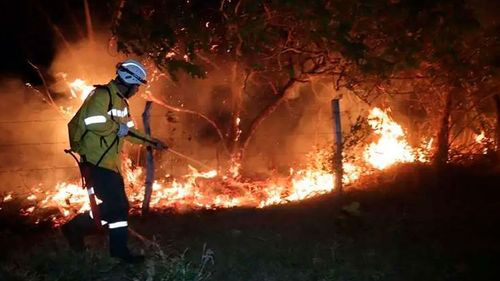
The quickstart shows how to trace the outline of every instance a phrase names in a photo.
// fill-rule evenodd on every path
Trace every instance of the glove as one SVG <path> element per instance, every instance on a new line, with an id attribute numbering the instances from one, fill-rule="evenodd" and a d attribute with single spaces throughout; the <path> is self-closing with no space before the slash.
<path id="1" fill-rule="evenodd" d="M 153 145 L 152 143 L 153 148 L 158 149 L 156 150 L 161 150 L 168 149 L 168 146 L 162 141 L 158 139 L 154 138 L 152 139 Z"/>
<path id="2" fill-rule="evenodd" d="M 122 138 L 123 137 L 127 135 L 129 130 L 128 126 L 126 124 L 120 123 L 119 126 L 119 128 L 117 133 L 118 137 Z"/>

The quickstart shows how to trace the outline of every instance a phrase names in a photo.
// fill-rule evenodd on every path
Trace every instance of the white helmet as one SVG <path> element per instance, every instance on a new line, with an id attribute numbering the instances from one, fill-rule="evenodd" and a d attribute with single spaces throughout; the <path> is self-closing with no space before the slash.
<path id="1" fill-rule="evenodd" d="M 139 62 L 135 60 L 129 59 L 122 62 L 117 65 L 117 70 L 116 72 L 119 78 L 124 82 L 131 85 L 138 85 L 147 83 L 146 78 L 147 73 L 144 66 Z"/>

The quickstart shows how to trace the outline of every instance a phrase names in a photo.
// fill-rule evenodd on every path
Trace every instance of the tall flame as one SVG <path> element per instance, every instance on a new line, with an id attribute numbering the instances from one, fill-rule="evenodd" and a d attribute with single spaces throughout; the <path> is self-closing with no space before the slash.
<path id="1" fill-rule="evenodd" d="M 369 144 L 364 152 L 364 157 L 366 161 L 374 167 L 380 170 L 387 168 L 395 163 L 414 162 L 415 158 L 414 151 L 407 142 L 405 138 L 405 134 L 401 126 L 391 119 L 386 112 L 377 107 L 372 109 L 369 115 L 368 122 L 375 134 L 380 136 L 379 141 Z"/>

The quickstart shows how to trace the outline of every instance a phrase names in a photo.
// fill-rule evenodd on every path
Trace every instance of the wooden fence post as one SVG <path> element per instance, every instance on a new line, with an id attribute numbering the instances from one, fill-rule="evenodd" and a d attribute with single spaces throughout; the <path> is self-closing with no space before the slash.
<path id="1" fill-rule="evenodd" d="M 149 143 L 146 148 L 147 149 L 146 156 L 146 172 L 145 189 L 145 193 L 143 202 L 142 207 L 142 214 L 146 214 L 149 212 L 149 208 L 152 192 L 152 186 L 154 178 L 154 163 L 152 147 Z M 151 136 L 150 117 L 150 112 L 152 105 L 152 101 L 147 101 L 145 107 L 144 111 L 142 115 L 143 123 L 145 132 L 147 136 Z"/>
<path id="2" fill-rule="evenodd" d="M 342 136 L 341 125 L 340 110 L 339 99 L 332 99 L 331 103 L 332 111 L 333 123 L 333 127 L 335 134 L 335 147 L 334 145 L 335 154 L 333 160 L 333 169 L 335 172 L 335 189 L 338 193 L 342 193 L 342 183 L 343 173 L 342 154 L 343 149 Z"/>

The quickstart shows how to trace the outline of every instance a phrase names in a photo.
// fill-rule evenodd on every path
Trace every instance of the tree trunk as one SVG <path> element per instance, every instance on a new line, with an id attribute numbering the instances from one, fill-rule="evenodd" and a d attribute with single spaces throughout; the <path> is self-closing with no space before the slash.
<path id="1" fill-rule="evenodd" d="M 496 153 L 499 160 L 500 160 L 500 94 L 496 94 L 493 98 L 494 98 L 496 109 L 496 114 L 497 112 L 496 119 Z"/>
<path id="2" fill-rule="evenodd" d="M 239 66 L 238 62 L 235 62 L 232 69 L 232 83 L 231 87 L 232 91 L 232 115 L 229 136 L 229 140 L 228 146 L 232 155 L 238 154 L 238 145 L 240 137 L 241 132 L 240 125 L 240 118 L 242 107 L 243 99 L 244 83 L 241 78 L 241 74 L 239 70 Z"/>
<path id="3" fill-rule="evenodd" d="M 250 141 L 257 129 L 264 120 L 272 114 L 287 97 L 289 90 L 297 81 L 294 79 L 290 79 L 287 83 L 281 90 L 277 99 L 266 107 L 252 122 L 248 131 L 242 137 L 241 143 L 242 143 L 240 151 L 240 158 L 243 158 L 245 151 L 249 145 Z"/>
<path id="4" fill-rule="evenodd" d="M 90 10 L 88 2 L 88 0 L 84 0 L 84 7 L 86 23 L 87 31 L 87 35 L 90 42 L 93 43 L 94 41 L 93 31 L 91 13 L 90 15 Z"/>
<path id="5" fill-rule="evenodd" d="M 449 127 L 450 117 L 452 105 L 452 99 L 453 91 L 449 91 L 446 95 L 445 107 L 443 113 L 441 117 L 440 125 L 437 137 L 437 149 L 434 160 L 435 165 L 441 166 L 447 163 L 449 154 L 448 152 L 449 148 Z"/>

